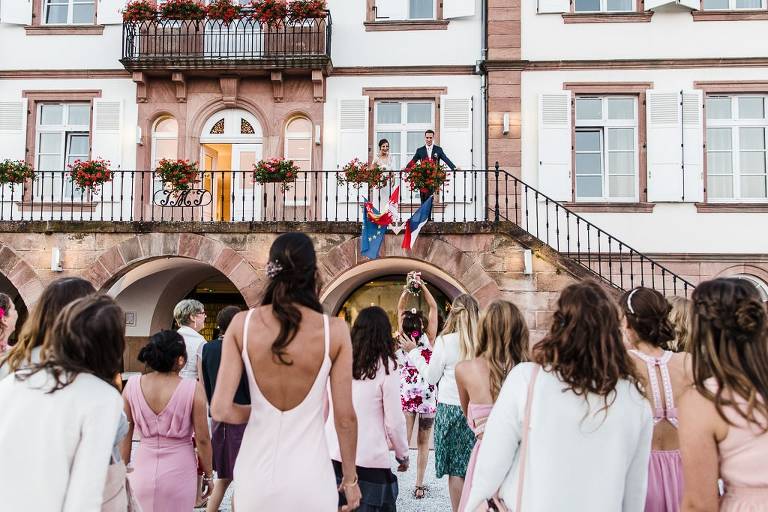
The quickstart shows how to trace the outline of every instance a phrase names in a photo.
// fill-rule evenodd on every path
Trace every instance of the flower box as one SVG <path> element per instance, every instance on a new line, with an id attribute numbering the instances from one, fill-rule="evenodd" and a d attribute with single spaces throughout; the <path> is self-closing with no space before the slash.
<path id="1" fill-rule="evenodd" d="M 133 0 L 128 3 L 122 12 L 122 17 L 124 22 L 129 22 L 138 23 L 144 21 L 151 21 L 155 19 L 157 12 L 157 6 L 154 0 Z"/>
<path id="2" fill-rule="evenodd" d="M 375 163 L 370 164 L 361 162 L 356 158 L 343 167 L 343 175 L 336 176 L 339 184 L 349 183 L 353 188 L 358 189 L 365 185 L 373 189 L 379 189 L 384 187 L 392 180 L 392 174 Z"/>
<path id="3" fill-rule="evenodd" d="M 35 176 L 32 166 L 21 160 L 17 161 L 7 159 L 0 162 L 0 185 L 9 184 L 18 184 L 23 183 L 28 180 L 33 180 Z"/>
<path id="4" fill-rule="evenodd" d="M 288 14 L 288 3 L 284 0 L 254 0 L 251 4 L 252 10 L 251 17 L 262 24 L 272 27 L 276 27 L 281 26 Z"/>
<path id="5" fill-rule="evenodd" d="M 160 13 L 162 18 L 170 20 L 202 20 L 206 18 L 206 8 L 200 1 L 192 0 L 168 0 L 160 6 Z"/>
<path id="6" fill-rule="evenodd" d="M 232 22 L 242 17 L 242 9 L 240 5 L 232 0 L 215 0 L 207 6 L 206 11 L 207 18 L 213 20 L 219 20 L 228 25 Z"/>
<path id="7" fill-rule="evenodd" d="M 170 185 L 173 190 L 189 190 L 193 184 L 200 181 L 198 178 L 199 171 L 196 163 L 191 163 L 187 160 L 176 160 L 162 159 L 155 170 L 156 175 L 164 183 Z"/>
<path id="8" fill-rule="evenodd" d="M 325 0 L 293 0 L 290 4 L 288 10 L 288 17 L 291 22 L 301 22 L 308 19 L 324 18 L 327 17 L 327 8 Z"/>
<path id="9" fill-rule="evenodd" d="M 409 164 L 405 171 L 405 179 L 408 183 L 411 190 L 415 191 L 417 190 L 422 193 L 433 193 L 449 181 L 445 166 L 432 159 L 426 159 L 415 163 Z"/>
<path id="10" fill-rule="evenodd" d="M 96 194 L 98 188 L 103 184 L 112 180 L 112 172 L 109 167 L 111 162 L 99 159 L 83 161 L 77 160 L 72 164 L 68 166 L 71 178 L 76 187 L 84 191 L 89 191 Z"/>
<path id="11" fill-rule="evenodd" d="M 285 191 L 290 188 L 290 183 L 295 181 L 300 170 L 292 160 L 287 160 L 278 158 L 274 158 L 269 160 L 262 160 L 255 164 L 253 176 L 254 181 L 258 183 L 282 183 L 282 190 Z"/>

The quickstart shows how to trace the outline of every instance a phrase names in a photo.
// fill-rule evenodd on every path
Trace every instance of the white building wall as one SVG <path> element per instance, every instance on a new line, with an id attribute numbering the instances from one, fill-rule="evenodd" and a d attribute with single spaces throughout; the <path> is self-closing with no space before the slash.
<path id="1" fill-rule="evenodd" d="M 565 24 L 561 14 L 537 14 L 537 0 L 520 1 L 522 24 L 522 59 L 527 60 L 572 60 L 698 58 L 732 58 L 763 57 L 768 55 L 768 40 L 765 36 L 768 21 L 702 21 L 694 22 L 689 9 L 680 7 L 659 8 L 649 23 L 583 23 Z"/>
<path id="2" fill-rule="evenodd" d="M 710 253 L 719 254 L 768 253 L 768 238 L 755 235 L 754 226 L 766 222 L 768 214 L 756 213 L 698 213 L 695 204 L 657 203 L 652 213 L 586 213 L 580 214 L 613 236 L 645 253 Z M 523 73 L 521 90 L 522 148 L 522 179 L 535 187 L 540 183 L 538 173 L 538 98 L 541 93 L 562 92 L 564 82 L 652 82 L 655 89 L 669 91 L 692 89 L 694 81 L 768 81 L 768 68 L 705 68 L 696 69 L 612 70 L 590 69 L 571 71 L 531 71 Z"/>

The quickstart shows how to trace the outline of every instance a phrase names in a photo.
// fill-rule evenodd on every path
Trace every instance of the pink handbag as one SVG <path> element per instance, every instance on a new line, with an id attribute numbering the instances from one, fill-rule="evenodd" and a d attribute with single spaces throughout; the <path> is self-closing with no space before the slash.
<path id="1" fill-rule="evenodd" d="M 535 365 L 533 369 L 527 395 L 521 443 L 520 445 L 519 474 L 517 494 L 515 512 L 521 512 L 522 500 L 528 451 L 530 423 L 531 410 L 534 390 L 537 376 L 540 369 L 540 365 Z M 501 512 L 510 512 L 503 499 L 499 498 L 497 493 L 494 497 L 477 507 L 474 512 L 488 512 L 492 511 Z"/>

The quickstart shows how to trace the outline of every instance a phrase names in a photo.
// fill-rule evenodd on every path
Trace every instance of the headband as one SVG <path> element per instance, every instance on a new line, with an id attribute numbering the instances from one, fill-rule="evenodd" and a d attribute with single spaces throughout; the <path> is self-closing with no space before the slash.
<path id="1" fill-rule="evenodd" d="M 631 291 L 627 298 L 627 306 L 629 310 L 632 315 L 636 315 L 636 314 L 632 306 L 631 301 L 633 296 L 639 289 L 640 288 L 635 288 L 635 289 Z"/>

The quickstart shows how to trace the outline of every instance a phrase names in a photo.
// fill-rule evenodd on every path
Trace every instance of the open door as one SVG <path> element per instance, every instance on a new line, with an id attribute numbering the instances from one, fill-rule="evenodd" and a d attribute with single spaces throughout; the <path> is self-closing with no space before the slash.
<path id="1" fill-rule="evenodd" d="M 263 206 L 263 192 L 262 185 L 254 182 L 253 177 L 254 166 L 262 157 L 262 144 L 232 144 L 232 191 L 231 195 L 233 199 L 232 210 L 232 221 L 249 221 L 262 220 L 264 215 Z"/>

